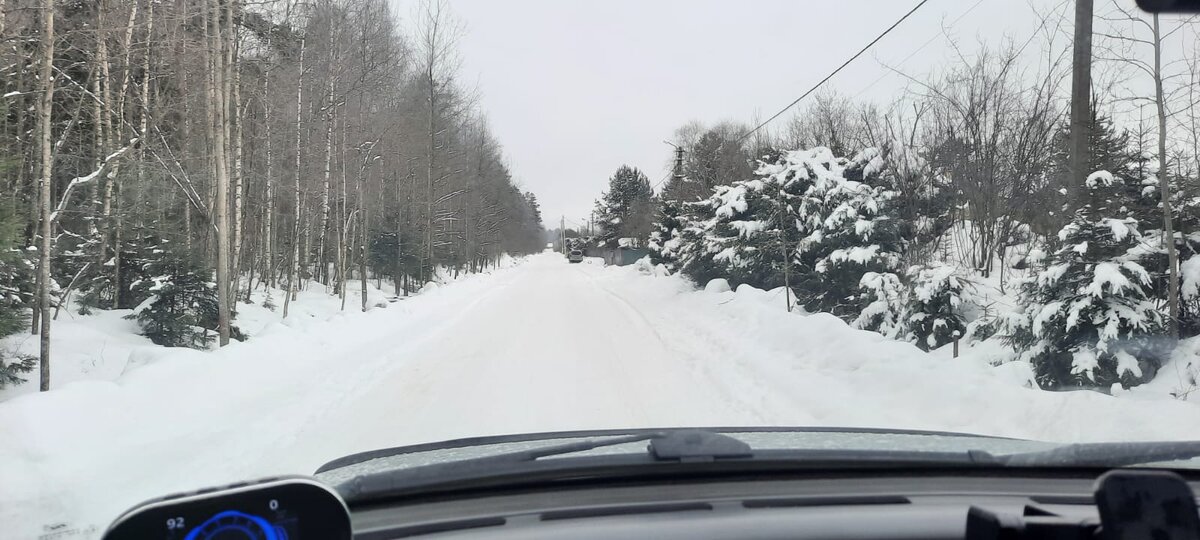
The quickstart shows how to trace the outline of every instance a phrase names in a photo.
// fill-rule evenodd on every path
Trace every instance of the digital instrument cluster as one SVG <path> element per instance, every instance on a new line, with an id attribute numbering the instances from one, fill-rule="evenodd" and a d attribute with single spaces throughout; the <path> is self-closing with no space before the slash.
<path id="1" fill-rule="evenodd" d="M 143 503 L 119 517 L 103 536 L 104 540 L 310 540 L 315 539 L 348 540 L 352 537 L 348 508 L 338 495 L 319 482 L 305 477 L 285 477 L 176 495 Z"/>

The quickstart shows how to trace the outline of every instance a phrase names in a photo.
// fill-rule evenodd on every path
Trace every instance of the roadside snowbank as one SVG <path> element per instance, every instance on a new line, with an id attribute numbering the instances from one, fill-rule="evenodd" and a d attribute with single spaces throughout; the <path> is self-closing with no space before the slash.
<path id="1" fill-rule="evenodd" d="M 349 398 L 396 358 L 392 353 L 397 335 L 418 337 L 454 317 L 454 311 L 485 293 L 495 274 L 461 275 L 456 284 L 389 304 L 377 289 L 369 289 L 369 306 L 383 302 L 365 313 L 357 310 L 358 289 L 351 289 L 346 312 L 339 311 L 340 300 L 315 287 L 301 294 L 286 321 L 279 321 L 279 312 L 243 304 L 239 321 L 253 338 L 212 351 L 157 347 L 130 333 L 136 329 L 114 312 L 79 318 L 56 326 L 58 367 L 87 356 L 88 346 L 112 351 L 101 361 L 109 380 L 82 380 L 58 385 L 50 392 L 19 395 L 0 403 L 0 501 L 0 538 L 31 538 L 53 529 L 57 535 L 72 531 L 84 538 L 96 538 L 117 514 L 140 500 L 176 491 L 272 474 L 311 473 L 315 463 L 334 456 L 315 455 L 295 446 L 300 434 L 332 405 Z"/>
<path id="2" fill-rule="evenodd" d="M 57 389 L 71 383 L 90 380 L 111 381 L 133 368 L 178 354 L 177 350 L 158 346 L 141 336 L 137 321 L 126 319 L 134 310 L 95 310 L 89 315 L 78 315 L 78 307 L 72 302 L 72 306 L 63 309 L 52 327 L 52 388 Z M 329 294 L 325 286 L 315 282 L 308 283 L 289 307 L 289 319 L 282 320 L 285 292 L 279 288 L 265 288 L 257 284 L 249 302 L 238 302 L 235 325 L 252 340 L 278 324 L 300 329 L 319 327 L 325 322 L 361 310 L 362 281 L 353 280 L 347 284 L 347 296 L 343 310 L 341 298 Z M 38 356 L 39 336 L 23 332 L 0 338 L 0 349 Z M 385 280 L 380 283 L 372 279 L 367 282 L 367 309 L 385 308 L 396 295 L 391 283 Z M 36 370 L 25 376 L 27 382 L 0 390 L 0 402 L 22 395 L 38 392 L 38 374 Z M 432 289 L 468 277 L 463 273 L 455 274 L 451 268 L 439 267 L 435 269 Z M 489 268 L 485 273 L 516 266 L 521 260 L 504 254 L 494 268 Z M 269 310 L 264 304 L 269 296 L 272 306 Z"/>
<path id="3" fill-rule="evenodd" d="M 1017 364 L 994 367 L 976 359 L 950 358 L 948 354 L 927 354 L 912 345 L 888 339 L 876 333 L 853 329 L 830 314 L 787 313 L 783 290 L 765 291 L 742 285 L 735 292 L 697 289 L 683 277 L 648 275 L 629 267 L 608 267 L 602 283 L 617 290 L 664 335 L 676 336 L 675 345 L 697 360 L 697 366 L 737 395 L 754 396 L 763 411 L 788 411 L 771 419 L 791 425 L 827 425 L 946 430 L 1052 441 L 1161 440 L 1200 439 L 1200 407 L 1173 399 L 1164 393 L 1131 392 L 1115 397 L 1089 391 L 1049 392 L 1024 386 L 1030 375 Z M 725 356 L 703 362 L 716 350 Z"/>

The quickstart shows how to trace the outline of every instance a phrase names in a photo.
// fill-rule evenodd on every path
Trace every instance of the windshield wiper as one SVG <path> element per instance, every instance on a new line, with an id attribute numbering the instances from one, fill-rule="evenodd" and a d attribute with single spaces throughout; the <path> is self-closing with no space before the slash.
<path id="1" fill-rule="evenodd" d="M 993 463 L 1006 466 L 1027 467 L 1119 467 L 1189 459 L 1200 457 L 1200 441 L 1169 441 L 1165 442 L 1136 442 L 1080 443 L 1065 445 L 1048 450 L 1002 455 L 995 455 L 982 451 L 971 451 L 972 458 L 980 463 Z"/>
<path id="2" fill-rule="evenodd" d="M 979 465 L 968 452 L 897 451 L 893 450 L 785 449 L 755 450 L 746 443 L 728 435 L 697 429 L 678 429 L 648 432 L 576 442 L 495 455 L 377 472 L 356 476 L 335 486 L 346 502 L 355 502 L 466 491 L 584 481 L 607 481 L 669 476 L 678 477 L 713 474 L 825 470 L 832 468 L 853 468 L 970 467 Z M 576 456 L 569 455 L 601 448 L 647 440 L 651 442 L 642 451 Z M 567 459 L 539 459 L 560 456 Z"/>

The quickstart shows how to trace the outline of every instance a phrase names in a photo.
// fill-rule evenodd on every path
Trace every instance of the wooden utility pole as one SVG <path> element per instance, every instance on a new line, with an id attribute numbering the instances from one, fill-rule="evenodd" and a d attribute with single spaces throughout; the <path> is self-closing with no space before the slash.
<path id="1" fill-rule="evenodd" d="M 560 248 L 563 254 L 567 253 L 566 245 L 565 226 L 565 216 L 560 216 Z"/>
<path id="2" fill-rule="evenodd" d="M 1070 127 L 1069 183 L 1067 187 L 1070 207 L 1073 209 L 1084 200 L 1084 184 L 1087 176 L 1091 171 L 1085 171 L 1088 161 L 1090 133 L 1089 126 L 1091 91 L 1090 87 L 1091 75 L 1093 0 L 1076 0 L 1075 24 L 1073 50 Z"/>

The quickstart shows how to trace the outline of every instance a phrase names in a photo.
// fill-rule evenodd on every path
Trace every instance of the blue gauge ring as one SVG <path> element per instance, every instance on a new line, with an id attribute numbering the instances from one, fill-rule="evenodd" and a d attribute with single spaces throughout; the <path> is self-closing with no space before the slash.
<path id="1" fill-rule="evenodd" d="M 188 533 L 184 540 L 206 540 L 213 538 L 222 533 L 242 533 L 247 540 L 287 540 L 287 535 L 276 529 L 273 524 L 260 517 L 237 511 L 224 511 L 213 516 Z"/>

